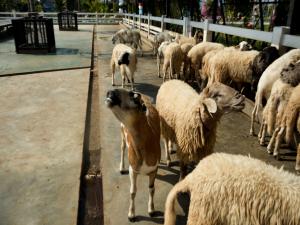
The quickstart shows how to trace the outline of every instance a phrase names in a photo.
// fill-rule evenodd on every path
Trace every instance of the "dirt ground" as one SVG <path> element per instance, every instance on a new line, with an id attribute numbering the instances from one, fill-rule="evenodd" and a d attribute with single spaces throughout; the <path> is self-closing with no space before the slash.
<path id="1" fill-rule="evenodd" d="M 129 203 L 129 188 L 130 184 L 128 175 L 121 175 L 118 170 L 120 157 L 120 127 L 119 123 L 109 110 L 105 107 L 104 102 L 107 90 L 111 89 L 110 59 L 113 46 L 111 41 L 111 37 L 121 26 L 98 26 L 97 41 L 98 46 L 99 68 L 98 76 L 99 88 L 100 134 L 101 156 L 101 168 L 103 180 L 104 225 L 131 224 L 127 219 Z M 288 149 L 282 150 L 283 158 L 280 162 L 276 160 L 266 152 L 266 147 L 260 146 L 256 137 L 249 136 L 250 121 L 249 116 L 244 113 L 231 113 L 223 116 L 220 121 L 217 133 L 217 142 L 215 148 L 215 152 L 225 152 L 235 154 L 250 155 L 251 157 L 258 158 L 268 163 L 278 167 L 283 166 L 285 170 L 294 172 L 295 158 L 295 152 Z M 179 176 L 179 170 L 176 158 L 176 154 L 171 155 L 176 164 L 169 169 L 165 164 L 164 151 L 162 151 L 162 160 L 158 172 L 156 183 L 155 205 L 157 212 L 156 217 L 150 218 L 147 214 L 147 210 L 148 190 L 147 185 L 148 181 L 147 177 L 139 176 L 137 187 L 136 206 L 137 224 L 162 224 L 165 199 L 169 191 L 178 180 Z M 162 79 L 157 77 L 156 72 L 156 58 L 152 56 L 150 47 L 144 44 L 145 53 L 144 57 L 138 57 L 138 68 L 135 75 L 136 89 L 141 92 L 150 96 L 155 100 L 158 89 L 162 82 Z M 186 196 L 179 201 L 181 206 L 178 210 L 177 224 L 185 224 L 188 201 Z M 117 79 L 116 84 L 121 84 L 120 76 L 117 71 Z"/>

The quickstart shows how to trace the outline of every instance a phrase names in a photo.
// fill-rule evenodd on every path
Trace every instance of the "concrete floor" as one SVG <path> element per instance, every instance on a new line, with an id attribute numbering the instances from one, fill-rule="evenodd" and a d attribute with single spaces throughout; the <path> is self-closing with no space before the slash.
<path id="1" fill-rule="evenodd" d="M 16 54 L 14 41 L 13 37 L 0 42 L 0 76 L 2 75 L 19 73 L 30 72 L 46 71 L 50 70 L 69 69 L 83 67 L 89 67 L 90 65 L 92 38 L 92 33 L 93 25 L 79 25 L 79 31 L 59 31 L 58 26 L 54 26 L 56 46 L 56 53 L 35 55 L 37 54 Z"/>
<path id="2" fill-rule="evenodd" d="M 76 224 L 77 218 L 80 179 L 82 159 L 83 141 L 86 113 L 86 105 L 89 77 L 89 69 L 76 70 L 8 77 L 0 77 L 0 159 L 0 225 L 54 225 Z"/>
<path id="3" fill-rule="evenodd" d="M 104 105 L 105 94 L 107 90 L 112 88 L 109 63 L 113 46 L 109 37 L 117 30 L 121 28 L 117 26 L 98 26 L 99 66 L 100 104 L 100 124 L 101 164 L 103 180 L 104 225 L 131 224 L 127 219 L 128 208 L 129 204 L 129 190 L 130 184 L 128 175 L 121 175 L 119 172 L 120 148 L 120 126 L 118 121 L 108 109 Z M 276 161 L 273 157 L 268 155 L 265 147 L 259 146 L 257 138 L 248 135 L 250 126 L 250 121 L 248 116 L 243 113 L 232 113 L 223 116 L 218 127 L 217 140 L 215 151 L 220 152 L 226 152 L 236 154 L 251 155 L 252 157 L 259 158 L 271 164 L 279 167 L 284 165 L 284 169 L 294 172 L 295 154 L 287 150 L 283 151 L 285 161 Z M 179 178 L 179 169 L 177 165 L 170 168 L 165 166 L 164 152 L 162 152 L 162 163 L 160 164 L 156 181 L 155 206 L 158 212 L 156 217 L 150 218 L 147 213 L 148 189 L 148 178 L 144 176 L 139 176 L 137 185 L 138 189 L 136 199 L 136 206 L 137 224 L 162 224 L 165 199 L 169 191 Z M 136 86 L 137 90 L 152 97 L 155 101 L 156 94 L 159 87 L 162 82 L 161 78 L 157 78 L 156 71 L 156 60 L 150 53 L 150 47 L 145 47 L 147 51 L 144 57 L 139 57 L 138 62 L 137 71 L 135 75 Z M 181 207 L 178 208 L 177 224 L 186 224 L 186 219 L 185 214 L 187 209 L 188 199 L 184 196 L 180 201 Z M 177 161 L 174 153 L 172 158 Z M 115 84 L 121 84 L 120 79 Z M 119 73 L 116 77 L 120 78 Z"/>

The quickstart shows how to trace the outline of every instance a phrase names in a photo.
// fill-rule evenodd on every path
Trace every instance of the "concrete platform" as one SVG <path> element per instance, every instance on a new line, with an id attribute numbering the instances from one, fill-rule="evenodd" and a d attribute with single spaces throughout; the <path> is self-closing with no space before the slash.
<path id="1" fill-rule="evenodd" d="M 79 25 L 79 31 L 59 31 L 58 26 L 54 26 L 55 30 L 56 53 L 46 54 L 16 54 L 14 41 L 13 37 L 0 43 L 0 76 L 2 75 L 20 73 L 31 73 L 41 71 L 68 69 L 83 67 L 90 67 L 92 39 L 92 33 L 93 25 Z"/>
<path id="2" fill-rule="evenodd" d="M 89 69 L 75 70 L 8 77 L 0 77 L 0 125 L 0 224 L 7 225 L 55 225 L 77 224 L 79 190 L 86 111 L 86 106 L 89 78 Z"/>
<path id="3" fill-rule="evenodd" d="M 119 26 L 98 26 L 99 72 L 100 100 L 100 132 L 101 154 L 101 164 L 103 180 L 104 223 L 106 225 L 133 224 L 127 221 L 127 216 L 130 196 L 129 191 L 130 183 L 128 175 L 121 175 L 119 172 L 120 150 L 120 124 L 110 111 L 105 107 L 104 103 L 106 91 L 112 88 L 111 83 L 111 74 L 109 66 L 110 59 L 113 46 L 111 42 L 111 35 L 119 29 Z M 217 133 L 217 142 L 215 147 L 215 151 L 247 155 L 257 158 L 279 167 L 284 166 L 284 169 L 294 172 L 295 158 L 295 153 L 288 150 L 283 150 L 283 161 L 277 161 L 271 156 L 267 154 L 266 148 L 259 145 L 256 137 L 249 136 L 250 120 L 246 114 L 242 113 L 232 113 L 223 116 L 220 122 Z M 163 224 L 163 216 L 165 200 L 169 191 L 179 179 L 179 173 L 178 162 L 176 158 L 176 153 L 172 155 L 175 165 L 170 168 L 165 166 L 164 150 L 162 153 L 162 161 L 159 167 L 158 173 L 155 185 L 156 189 L 154 204 L 157 211 L 157 216 L 151 219 L 147 213 L 148 189 L 148 178 L 145 176 L 139 176 L 137 185 L 136 206 L 137 224 Z M 151 55 L 150 47 L 146 47 L 146 52 L 144 57 L 139 57 L 135 78 L 137 90 L 152 97 L 155 101 L 157 91 L 163 80 L 157 77 L 155 57 Z M 186 213 L 188 202 L 187 197 L 180 200 L 179 214 L 177 217 L 177 224 L 186 224 Z M 118 79 L 115 83 L 121 85 L 121 80 L 118 71 L 116 75 Z"/>

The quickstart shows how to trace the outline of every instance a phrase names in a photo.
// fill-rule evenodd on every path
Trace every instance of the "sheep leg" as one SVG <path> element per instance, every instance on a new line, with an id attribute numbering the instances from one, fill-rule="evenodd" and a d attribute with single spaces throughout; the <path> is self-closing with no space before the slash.
<path id="1" fill-rule="evenodd" d="M 256 113 L 258 109 L 258 107 L 256 103 L 252 112 L 251 119 L 250 134 L 252 136 L 254 136 L 254 122 Z"/>
<path id="2" fill-rule="evenodd" d="M 122 125 L 121 127 L 121 156 L 120 167 L 119 169 L 121 174 L 124 174 L 125 172 L 124 159 L 125 153 L 126 143 L 124 129 Z"/>
<path id="3" fill-rule="evenodd" d="M 273 150 L 276 138 L 280 129 L 278 126 L 274 131 L 271 138 L 269 143 L 267 147 L 267 151 L 270 155 L 273 151 Z"/>
<path id="4" fill-rule="evenodd" d="M 137 173 L 134 172 L 131 166 L 129 166 L 129 170 L 130 182 L 131 183 L 130 188 L 130 204 L 129 208 L 128 217 L 129 221 L 133 222 L 135 219 L 135 198 L 137 189 L 136 185 L 137 179 Z"/>
<path id="5" fill-rule="evenodd" d="M 115 65 L 114 60 L 111 60 L 111 64 L 112 78 L 112 86 L 116 85 L 115 84 L 114 82 L 115 74 Z"/>
<path id="6" fill-rule="evenodd" d="M 167 70 L 168 70 L 169 64 L 168 62 L 164 62 L 163 69 L 163 82 L 165 82 Z"/>
<path id="7" fill-rule="evenodd" d="M 160 69 L 161 59 L 158 53 L 157 56 L 157 63 L 158 75 L 159 79 L 160 77 Z"/>
<path id="8" fill-rule="evenodd" d="M 171 162 L 170 153 L 168 147 L 168 141 L 165 137 L 164 140 L 165 149 L 166 159 L 166 163 L 168 167 L 170 166 Z"/>
<path id="9" fill-rule="evenodd" d="M 182 161 L 180 161 L 180 177 L 179 181 L 183 180 L 187 174 L 187 165 Z"/>
<path id="10" fill-rule="evenodd" d="M 259 133 L 260 137 L 260 145 L 263 145 L 261 146 L 265 145 L 265 138 L 266 134 L 267 124 L 266 123 L 262 123 L 261 128 L 260 135 Z"/>
<path id="11" fill-rule="evenodd" d="M 153 200 L 155 191 L 154 182 L 155 184 L 155 179 L 157 171 L 156 169 L 155 171 L 149 174 L 149 194 L 148 209 L 148 213 L 150 217 L 153 217 L 155 212 L 154 206 L 154 202 Z"/>
<path id="12" fill-rule="evenodd" d="M 134 90 L 134 74 L 130 72 L 131 88 L 131 90 Z"/>
<path id="13" fill-rule="evenodd" d="M 122 88 L 124 88 L 125 80 L 127 76 L 125 70 L 124 66 L 122 64 L 120 67 L 120 71 L 122 79 Z"/>
<path id="14" fill-rule="evenodd" d="M 285 129 L 285 127 L 281 127 L 276 138 L 275 146 L 274 149 L 273 156 L 275 156 L 278 161 L 280 158 L 279 151 L 280 147 L 283 137 Z"/>
<path id="15" fill-rule="evenodd" d="M 297 172 L 297 174 L 300 170 L 300 142 L 298 145 L 297 151 L 296 164 L 295 169 Z"/>

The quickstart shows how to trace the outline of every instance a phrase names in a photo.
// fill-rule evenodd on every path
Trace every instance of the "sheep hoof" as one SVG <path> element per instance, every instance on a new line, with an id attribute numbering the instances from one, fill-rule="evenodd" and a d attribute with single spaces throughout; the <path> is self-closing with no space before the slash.
<path id="1" fill-rule="evenodd" d="M 249 132 L 250 136 L 255 136 L 254 131 L 252 130 L 250 130 L 250 134 Z"/>
<path id="2" fill-rule="evenodd" d="M 268 154 L 272 155 L 270 154 L 274 153 L 269 149 L 267 149 Z"/>
<path id="3" fill-rule="evenodd" d="M 263 146 L 265 146 L 265 142 L 264 141 L 260 141 L 260 145 Z"/>
<path id="4" fill-rule="evenodd" d="M 123 175 L 128 174 L 128 171 L 124 170 L 120 170 L 120 174 Z"/>
<path id="5" fill-rule="evenodd" d="M 155 211 L 151 211 L 153 212 L 148 212 L 149 216 L 151 217 L 155 217 Z"/>
<path id="6" fill-rule="evenodd" d="M 136 217 L 128 217 L 128 220 L 131 222 L 136 222 L 136 220 L 137 222 Z"/>
<path id="7" fill-rule="evenodd" d="M 280 155 L 279 154 L 275 154 L 274 156 L 277 161 L 280 161 Z"/>
<path id="8" fill-rule="evenodd" d="M 171 167 L 171 161 L 169 160 L 168 159 L 166 163 L 167 167 Z"/>

